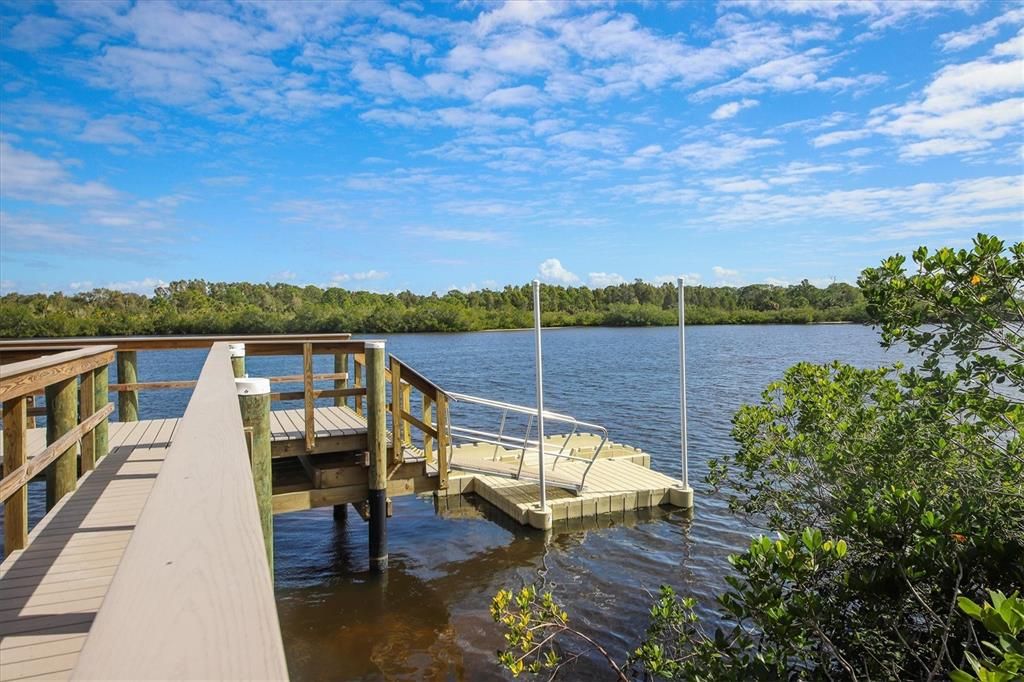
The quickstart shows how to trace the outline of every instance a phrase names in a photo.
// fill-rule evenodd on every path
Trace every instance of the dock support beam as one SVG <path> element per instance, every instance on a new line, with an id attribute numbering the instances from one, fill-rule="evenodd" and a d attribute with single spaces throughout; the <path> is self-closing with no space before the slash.
<path id="1" fill-rule="evenodd" d="M 229 353 L 231 361 L 233 373 L 236 378 L 242 378 L 246 376 L 245 354 L 245 343 L 238 343 L 236 344 L 228 344 Z"/>
<path id="2" fill-rule="evenodd" d="M 386 435 L 385 352 L 384 341 L 370 341 L 365 344 L 366 366 L 367 407 L 366 411 L 369 460 L 369 493 L 368 497 L 369 517 L 369 565 L 371 572 L 385 572 L 388 564 L 387 535 L 387 464 L 388 452 Z M 396 432 L 395 439 L 400 438 Z"/>
<path id="3" fill-rule="evenodd" d="M 27 448 L 26 413 L 27 403 L 33 399 L 29 396 L 10 399 L 3 402 L 3 476 L 10 474 L 24 464 L 27 459 Z M 28 486 L 22 486 L 4 502 L 4 553 L 9 556 L 11 552 L 24 548 L 27 544 L 28 528 Z"/>
<path id="4" fill-rule="evenodd" d="M 51 444 L 76 427 L 78 423 L 78 402 L 77 377 L 72 377 L 46 387 L 46 414 L 47 420 L 46 435 L 47 445 Z M 61 498 L 75 490 L 78 476 L 76 455 L 77 443 L 70 446 L 51 464 L 46 469 L 46 510 L 51 510 Z"/>
<path id="5" fill-rule="evenodd" d="M 93 370 L 94 412 L 103 409 L 109 402 L 109 367 L 105 365 Z M 109 417 L 98 424 L 93 432 L 95 459 L 97 463 L 109 453 L 109 433 L 108 429 Z"/>
<path id="6" fill-rule="evenodd" d="M 265 543 L 268 565 L 272 580 L 274 573 L 272 490 L 272 467 L 270 421 L 270 381 L 264 378 L 236 378 L 236 385 L 243 426 L 251 431 L 251 448 L 250 455 L 253 480 Z"/>
<path id="7" fill-rule="evenodd" d="M 137 353 L 133 351 L 119 351 L 116 358 L 118 383 L 125 384 L 133 384 L 138 383 L 137 361 Z M 138 390 L 120 391 L 118 395 L 118 418 L 120 422 L 138 421 Z"/>

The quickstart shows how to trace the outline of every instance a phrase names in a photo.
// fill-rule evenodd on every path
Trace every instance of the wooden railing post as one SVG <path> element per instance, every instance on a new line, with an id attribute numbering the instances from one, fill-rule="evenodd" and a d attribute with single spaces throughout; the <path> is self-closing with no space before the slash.
<path id="1" fill-rule="evenodd" d="M 10 399 L 3 402 L 3 458 L 2 475 L 7 476 L 26 463 L 27 455 L 26 408 L 31 396 Z M 28 491 L 27 486 L 22 486 L 4 502 L 4 551 L 7 555 L 16 550 L 24 549 L 27 543 L 28 531 Z"/>
<path id="2" fill-rule="evenodd" d="M 433 411 L 431 398 L 427 393 L 422 393 L 422 417 L 425 424 L 430 425 L 433 423 L 432 416 Z M 428 433 L 423 433 L 423 447 L 425 459 L 427 463 L 433 462 L 433 437 Z"/>
<path id="3" fill-rule="evenodd" d="M 334 373 L 348 373 L 348 354 L 339 353 L 334 355 Z M 344 379 L 336 379 L 334 382 L 334 389 L 341 390 L 348 388 L 348 378 Z M 336 396 L 334 399 L 334 405 L 337 407 L 347 406 L 347 397 L 343 396 Z"/>
<path id="4" fill-rule="evenodd" d="M 313 379 L 313 362 L 312 343 L 303 343 L 303 383 L 304 405 L 304 435 L 306 452 L 312 452 L 315 446 L 316 435 L 315 426 L 315 405 Z"/>
<path id="5" fill-rule="evenodd" d="M 77 377 L 72 377 L 46 386 L 47 428 L 47 444 L 52 444 L 63 435 L 75 428 L 78 422 Z M 51 464 L 46 469 L 46 507 L 48 511 L 65 495 L 75 490 L 77 482 L 76 444 L 72 444 Z"/>
<path id="6" fill-rule="evenodd" d="M 131 384 L 138 383 L 137 360 L 137 353 L 133 351 L 123 351 L 119 350 L 116 355 L 118 384 Z M 138 411 L 139 407 L 137 390 L 118 391 L 118 416 L 120 422 L 138 421 Z"/>
<path id="7" fill-rule="evenodd" d="M 389 361 L 391 378 L 391 426 L 392 444 L 390 460 L 390 464 L 394 465 L 401 462 L 404 439 L 403 420 L 401 414 L 402 404 L 401 365 L 395 357 L 391 356 Z"/>
<path id="8" fill-rule="evenodd" d="M 363 373 L 364 363 L 360 361 L 358 357 L 353 357 L 353 383 L 354 387 L 359 388 L 363 386 Z M 354 397 L 354 404 L 356 413 L 360 416 L 364 416 L 364 401 L 362 395 L 358 395 Z"/>
<path id="9" fill-rule="evenodd" d="M 93 371 L 89 370 L 80 375 L 79 392 L 79 407 L 80 415 L 78 421 L 83 421 L 92 415 L 95 411 L 95 376 Z M 95 431 L 91 430 L 87 433 L 83 434 L 80 442 L 81 446 L 81 470 L 83 474 L 95 468 L 97 458 L 95 444 Z"/>
<path id="10" fill-rule="evenodd" d="M 246 373 L 245 350 L 245 343 L 236 343 L 234 344 L 228 344 L 229 356 L 230 356 L 233 373 L 236 378 L 240 378 L 245 377 Z"/>
<path id="11" fill-rule="evenodd" d="M 94 402 L 94 411 L 102 409 L 109 403 L 109 370 L 107 364 L 93 370 Z M 108 418 L 98 424 L 93 432 L 94 448 L 95 455 L 97 462 L 109 453 Z"/>
<path id="12" fill-rule="evenodd" d="M 369 563 L 371 571 L 381 572 L 387 569 L 388 560 L 387 539 L 387 455 L 386 396 L 384 372 L 385 366 L 385 345 L 383 341 L 370 341 L 365 344 L 367 402 L 367 435 L 369 458 L 368 486 L 369 526 Z"/>
<path id="13" fill-rule="evenodd" d="M 448 422 L 449 416 L 447 395 L 439 392 L 437 396 L 437 432 L 439 489 L 448 489 L 448 460 L 450 440 L 448 430 Z"/>
<path id="14" fill-rule="evenodd" d="M 402 388 L 402 394 L 401 409 L 406 414 L 412 414 L 411 406 L 412 386 L 405 383 Z M 408 445 L 412 445 L 412 438 L 411 425 L 403 416 L 403 444 Z"/>
<path id="15" fill-rule="evenodd" d="M 274 573 L 272 490 L 270 411 L 270 381 L 264 378 L 236 378 L 236 387 L 241 412 L 243 427 L 251 431 L 250 454 L 253 481 L 260 515 L 268 562 L 272 580 Z"/>

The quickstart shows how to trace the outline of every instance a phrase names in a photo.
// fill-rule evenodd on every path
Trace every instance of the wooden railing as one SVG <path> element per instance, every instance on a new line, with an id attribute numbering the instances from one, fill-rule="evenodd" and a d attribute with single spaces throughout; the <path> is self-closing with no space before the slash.
<path id="1" fill-rule="evenodd" d="M 139 391 L 194 389 L 197 382 L 192 380 L 139 381 L 136 352 L 147 351 L 210 348 L 216 343 L 245 343 L 245 356 L 303 356 L 302 374 L 266 377 L 273 383 L 303 383 L 302 391 L 280 391 L 272 393 L 272 401 L 302 400 L 304 413 L 304 443 L 307 453 L 316 447 L 315 404 L 316 399 L 333 398 L 336 406 L 347 404 L 347 399 L 352 396 L 361 405 L 367 389 L 360 385 L 349 387 L 348 355 L 363 352 L 364 342 L 350 340 L 350 334 L 213 336 L 111 337 L 20 340 L 0 340 L 0 353 L 5 361 L 9 358 L 30 358 L 72 346 L 96 346 L 113 347 L 117 352 L 118 381 L 109 385 L 109 392 L 117 394 L 118 414 L 120 421 L 138 420 Z M 335 372 L 314 374 L 312 359 L 316 355 L 333 356 Z M 45 408 L 29 407 L 26 414 L 32 417 L 45 415 Z M 317 389 L 314 382 L 334 381 L 332 389 Z"/>
<path id="2" fill-rule="evenodd" d="M 183 417 L 176 430 L 164 462 L 72 674 L 72 679 L 286 679 L 287 669 L 264 542 L 232 368 L 226 343 L 213 344 Z"/>
<path id="3" fill-rule="evenodd" d="M 75 490 L 79 476 L 78 454 L 81 453 L 81 474 L 93 470 L 98 459 L 107 454 L 107 418 L 114 408 L 107 399 L 108 365 L 113 361 L 115 348 L 109 344 L 92 347 L 70 350 L 43 357 L 0 365 L 0 400 L 3 404 L 3 476 L 0 480 L 0 501 L 4 505 L 5 553 L 24 548 L 28 544 L 27 484 L 38 474 L 46 472 L 47 509 L 51 508 L 65 495 Z M 28 408 L 33 395 L 41 392 L 46 393 L 47 446 L 29 459 L 28 444 L 28 428 L 39 408 Z"/>
<path id="4" fill-rule="evenodd" d="M 391 390 L 391 400 L 387 405 L 387 412 L 391 419 L 391 446 L 389 452 L 389 465 L 394 466 L 402 462 L 404 448 L 415 446 L 412 429 L 416 429 L 419 433 L 426 464 L 434 464 L 436 451 L 436 463 L 438 470 L 439 488 L 446 489 L 448 484 L 448 464 L 450 456 L 449 401 L 447 394 L 432 382 L 393 355 L 389 355 L 389 367 L 385 371 L 385 379 Z M 360 354 L 354 354 L 353 359 L 353 378 L 357 387 L 362 387 L 364 380 L 365 358 Z M 412 415 L 413 390 L 420 394 L 421 416 Z M 361 416 L 364 412 L 361 397 L 356 397 L 356 410 Z"/>

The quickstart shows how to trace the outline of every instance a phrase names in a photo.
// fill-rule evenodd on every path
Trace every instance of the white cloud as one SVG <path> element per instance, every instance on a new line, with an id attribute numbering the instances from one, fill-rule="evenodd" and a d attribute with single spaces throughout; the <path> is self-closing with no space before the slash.
<path id="1" fill-rule="evenodd" d="M 485 106 L 495 108 L 524 107 L 536 107 L 542 102 L 541 94 L 535 86 L 529 85 L 520 86 L 498 89 L 485 96 L 480 102 Z"/>
<path id="2" fill-rule="evenodd" d="M 902 155 L 909 158 L 958 153 L 976 152 L 990 147 L 992 142 L 1020 132 L 1024 121 L 1024 97 L 1010 96 L 1024 91 L 1024 59 L 1002 44 L 997 46 L 988 57 L 943 67 L 925 88 L 920 96 L 903 105 L 884 109 L 869 119 L 867 127 L 903 141 Z"/>
<path id="3" fill-rule="evenodd" d="M 139 294 L 152 295 L 157 287 L 167 286 L 168 282 L 158 278 L 150 277 L 139 280 L 135 280 L 108 282 L 102 288 L 121 291 L 128 293 L 135 293 Z"/>
<path id="4" fill-rule="evenodd" d="M 0 157 L 4 161 L 0 165 L 0 193 L 11 198 L 58 205 L 93 203 L 110 201 L 119 198 L 119 192 L 103 183 L 95 181 L 74 182 L 68 169 L 70 163 L 66 160 L 57 160 L 41 157 L 29 151 L 14 147 L 5 141 L 0 141 Z"/>
<path id="5" fill-rule="evenodd" d="M 339 284 L 352 281 L 354 282 L 377 281 L 385 279 L 389 276 L 389 273 L 372 269 L 364 272 L 346 273 L 338 273 L 331 276 L 331 282 L 335 284 Z"/>
<path id="6" fill-rule="evenodd" d="M 939 36 L 938 41 L 945 52 L 964 50 L 997 35 L 1002 27 L 1008 25 L 1016 25 L 1024 23 L 1024 9 L 1017 8 L 1009 11 L 981 24 L 976 25 L 962 31 L 947 32 Z"/>
<path id="7" fill-rule="evenodd" d="M 588 273 L 588 283 L 590 287 L 601 288 L 622 284 L 626 282 L 625 278 L 617 273 L 595 272 Z"/>
<path id="8" fill-rule="evenodd" d="M 404 234 L 437 240 L 448 241 L 475 242 L 494 242 L 501 241 L 504 237 L 499 233 L 489 230 L 474 230 L 427 227 L 417 227 L 404 230 Z"/>
<path id="9" fill-rule="evenodd" d="M 154 121 L 139 116 L 125 115 L 110 115 L 95 120 L 89 121 L 77 139 L 89 143 L 116 145 L 140 145 L 144 143 L 136 134 L 157 131 L 161 126 Z"/>
<path id="10" fill-rule="evenodd" d="M 569 285 L 576 284 L 581 280 L 578 276 L 564 268 L 560 261 L 555 258 L 549 258 L 541 263 L 538 271 L 541 278 L 546 281 Z"/>
<path id="11" fill-rule="evenodd" d="M 871 135 L 871 131 L 867 130 L 842 130 L 826 133 L 815 137 L 812 141 L 813 146 L 817 148 L 825 147 L 843 143 L 862 139 Z"/>
<path id="12" fill-rule="evenodd" d="M 735 117 L 741 110 L 757 106 L 759 102 L 753 99 L 742 99 L 744 100 L 735 101 L 724 104 L 715 109 L 709 117 L 714 120 L 722 120 Z"/>
<path id="13" fill-rule="evenodd" d="M 683 279 L 685 285 L 695 285 L 701 282 L 703 278 L 700 273 L 682 273 L 675 275 L 660 275 L 655 277 L 651 280 L 653 284 L 660 285 L 667 283 L 677 284 L 679 278 Z"/>
<path id="14" fill-rule="evenodd" d="M 715 284 L 722 286 L 731 285 L 738 285 L 741 281 L 739 270 L 731 269 L 716 265 L 712 267 L 712 272 L 715 278 Z"/>

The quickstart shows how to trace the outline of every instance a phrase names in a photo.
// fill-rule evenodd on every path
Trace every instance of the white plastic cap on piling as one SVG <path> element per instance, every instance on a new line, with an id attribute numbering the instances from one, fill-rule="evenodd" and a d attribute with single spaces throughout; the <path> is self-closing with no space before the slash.
<path id="1" fill-rule="evenodd" d="M 381 349 L 385 348 L 385 341 L 381 340 L 377 340 L 373 341 L 366 341 L 364 345 L 368 349 Z"/>
<path id="2" fill-rule="evenodd" d="M 245 357 L 245 343 L 232 343 L 228 344 L 228 348 L 230 357 L 234 358 L 241 357 Z"/>
<path id="3" fill-rule="evenodd" d="M 245 377 L 245 378 L 235 378 L 236 390 L 238 395 L 265 395 L 270 393 L 270 381 L 266 378 L 261 378 Z"/>

